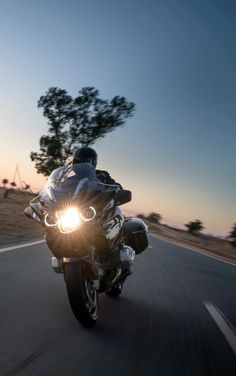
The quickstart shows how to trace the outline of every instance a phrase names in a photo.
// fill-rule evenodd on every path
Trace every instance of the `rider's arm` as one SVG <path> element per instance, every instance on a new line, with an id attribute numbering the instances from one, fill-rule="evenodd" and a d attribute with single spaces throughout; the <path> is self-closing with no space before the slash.
<path id="1" fill-rule="evenodd" d="M 96 171 L 96 175 L 98 179 L 102 182 L 106 184 L 116 185 L 120 187 L 122 190 L 123 188 L 120 183 L 116 182 L 110 175 L 107 171 L 97 170 Z"/>

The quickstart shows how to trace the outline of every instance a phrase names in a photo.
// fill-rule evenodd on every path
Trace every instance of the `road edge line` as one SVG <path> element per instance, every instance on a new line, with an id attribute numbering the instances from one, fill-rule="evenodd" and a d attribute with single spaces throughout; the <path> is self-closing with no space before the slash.
<path id="1" fill-rule="evenodd" d="M 29 242 L 31 243 L 26 243 L 18 245 L 2 248 L 0 248 L 0 253 L 8 252 L 9 251 L 22 248 L 32 246 L 43 243 L 46 241 L 44 240 L 38 240 L 40 241 Z"/>
<path id="2" fill-rule="evenodd" d="M 161 241 L 169 244 L 174 245 L 181 248 L 192 251 L 192 252 L 196 252 L 204 256 L 215 259 L 216 260 L 233 266 L 236 267 L 236 263 L 233 263 L 229 261 L 227 261 L 223 259 L 216 256 L 211 255 L 204 252 L 205 251 L 201 251 L 198 249 L 194 248 L 189 248 L 186 246 L 185 246 L 178 244 L 177 243 L 162 239 L 157 236 L 149 235 L 149 236 L 157 239 Z"/>
<path id="3" fill-rule="evenodd" d="M 236 355 L 236 332 L 233 326 L 232 325 L 219 309 L 216 305 L 215 307 L 211 302 L 202 301 L 205 307 L 225 338 L 233 351 Z"/>

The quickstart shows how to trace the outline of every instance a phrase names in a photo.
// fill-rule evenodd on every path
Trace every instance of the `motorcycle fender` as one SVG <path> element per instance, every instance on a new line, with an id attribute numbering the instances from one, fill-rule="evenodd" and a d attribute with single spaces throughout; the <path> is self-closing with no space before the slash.
<path id="1" fill-rule="evenodd" d="M 92 273 L 95 280 L 98 280 L 101 273 L 101 272 L 99 269 L 92 261 L 85 257 L 67 257 L 69 258 L 63 257 L 62 262 L 63 260 L 63 263 L 81 263 L 89 265 L 89 267 Z"/>

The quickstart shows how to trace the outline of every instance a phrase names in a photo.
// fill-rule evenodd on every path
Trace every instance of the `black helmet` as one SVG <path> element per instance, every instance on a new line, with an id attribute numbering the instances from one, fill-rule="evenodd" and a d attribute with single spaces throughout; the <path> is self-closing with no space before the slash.
<path id="1" fill-rule="evenodd" d="M 96 168 L 98 156 L 95 150 L 89 147 L 81 147 L 74 152 L 72 164 L 80 163 L 84 163 L 86 162 L 90 163 Z"/>

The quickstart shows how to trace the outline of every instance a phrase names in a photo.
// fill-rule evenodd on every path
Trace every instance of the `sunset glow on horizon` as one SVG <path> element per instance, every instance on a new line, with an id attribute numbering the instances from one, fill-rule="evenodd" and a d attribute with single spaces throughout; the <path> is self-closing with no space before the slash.
<path id="1" fill-rule="evenodd" d="M 98 168 L 107 170 L 113 178 L 121 183 L 123 187 L 132 191 L 133 201 L 123 208 L 131 213 L 142 213 L 159 212 L 163 218 L 162 222 L 182 227 L 190 220 L 200 219 L 205 227 L 204 232 L 226 237 L 236 218 L 236 199 L 235 195 L 236 179 L 235 171 L 236 108 L 235 104 L 236 66 L 235 33 L 236 27 L 232 14 L 236 14 L 236 7 L 233 3 L 211 2 L 167 3 L 163 1 L 150 1 L 146 4 L 129 0 L 120 4 L 103 1 L 89 3 L 73 1 L 64 2 L 53 0 L 46 4 L 25 0 L 6 3 L 1 7 L 0 22 L 2 53 L 0 64 L 1 85 L 0 100 L 0 133 L 1 141 L 0 156 L 1 160 L 0 179 L 7 178 L 12 181 L 17 163 L 23 180 L 36 191 L 41 190 L 47 178 L 37 174 L 29 156 L 31 151 L 39 151 L 39 138 L 48 132 L 47 122 L 37 104 L 38 99 L 53 85 L 66 90 L 74 97 L 83 86 L 92 86 L 98 89 L 102 98 L 109 99 L 120 94 L 136 104 L 137 110 L 132 118 L 121 128 L 109 134 L 94 145 L 99 157 Z"/>

